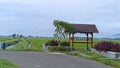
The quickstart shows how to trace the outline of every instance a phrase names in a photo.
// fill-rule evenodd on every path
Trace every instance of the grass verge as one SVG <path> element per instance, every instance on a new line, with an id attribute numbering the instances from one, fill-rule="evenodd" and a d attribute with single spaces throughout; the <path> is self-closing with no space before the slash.
<path id="1" fill-rule="evenodd" d="M 106 57 L 99 54 L 93 53 L 95 52 L 85 51 L 78 51 L 80 52 L 76 51 L 71 51 L 73 52 L 68 52 L 65 54 L 76 56 L 81 57 L 92 60 L 105 64 L 110 66 L 114 68 L 120 68 L 120 59 L 110 59 Z"/>
<path id="2" fill-rule="evenodd" d="M 17 65 L 13 64 L 9 61 L 4 59 L 0 59 L 0 68 L 19 68 Z"/>

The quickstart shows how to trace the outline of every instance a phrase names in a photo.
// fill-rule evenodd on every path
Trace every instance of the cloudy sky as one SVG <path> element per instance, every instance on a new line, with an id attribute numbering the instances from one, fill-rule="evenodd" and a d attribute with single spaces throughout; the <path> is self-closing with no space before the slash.
<path id="1" fill-rule="evenodd" d="M 54 31 L 53 20 L 60 20 L 65 21 L 70 23 L 87 24 L 95 24 L 97 27 L 99 31 L 99 34 L 95 34 L 95 37 L 109 37 L 113 35 L 114 34 L 120 33 L 120 1 L 118 0 L 0 0 L 0 35 L 9 35 L 14 33 L 26 35 L 43 36 L 48 36 L 46 37 L 53 36 Z"/>

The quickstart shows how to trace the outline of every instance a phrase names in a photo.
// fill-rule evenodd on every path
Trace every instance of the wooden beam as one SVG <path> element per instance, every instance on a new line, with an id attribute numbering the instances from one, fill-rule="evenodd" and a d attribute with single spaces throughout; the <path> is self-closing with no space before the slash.
<path id="1" fill-rule="evenodd" d="M 86 49 L 88 50 L 89 49 L 88 46 L 88 33 L 86 33 L 87 37 L 87 41 L 86 39 L 87 43 Z"/>
<path id="2" fill-rule="evenodd" d="M 83 43 L 88 44 L 86 43 L 91 43 L 91 41 L 85 42 L 87 41 L 82 41 L 78 42 L 73 42 L 76 43 Z"/>

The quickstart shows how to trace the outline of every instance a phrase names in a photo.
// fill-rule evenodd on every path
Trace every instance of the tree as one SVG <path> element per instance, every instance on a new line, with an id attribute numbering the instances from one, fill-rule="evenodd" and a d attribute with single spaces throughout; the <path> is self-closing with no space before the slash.
<path id="1" fill-rule="evenodd" d="M 12 36 L 14 40 L 16 38 L 16 34 L 14 34 Z"/>
<path id="2" fill-rule="evenodd" d="M 19 38 L 23 38 L 24 37 L 21 33 L 21 35 L 19 35 Z"/>
<path id="3" fill-rule="evenodd" d="M 55 31 L 54 37 L 58 39 L 65 38 L 67 37 L 70 32 L 72 32 L 72 25 L 66 22 L 57 20 L 54 20 L 53 24 L 55 27 L 56 28 Z"/>

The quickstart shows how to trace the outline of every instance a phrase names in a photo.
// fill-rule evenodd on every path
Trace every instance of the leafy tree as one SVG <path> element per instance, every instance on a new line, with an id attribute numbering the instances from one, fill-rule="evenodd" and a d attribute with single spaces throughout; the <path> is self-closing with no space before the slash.
<path id="1" fill-rule="evenodd" d="M 23 35 L 19 35 L 19 38 L 23 38 L 24 36 Z"/>
<path id="2" fill-rule="evenodd" d="M 16 38 L 16 34 L 14 34 L 12 36 L 14 40 Z"/>
<path id="3" fill-rule="evenodd" d="M 55 27 L 56 28 L 55 31 L 54 37 L 58 38 L 56 39 L 66 38 L 71 31 L 72 33 L 72 25 L 67 22 L 56 20 L 54 20 L 53 24 Z"/>

